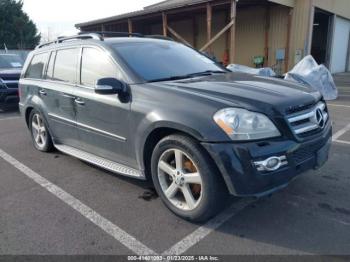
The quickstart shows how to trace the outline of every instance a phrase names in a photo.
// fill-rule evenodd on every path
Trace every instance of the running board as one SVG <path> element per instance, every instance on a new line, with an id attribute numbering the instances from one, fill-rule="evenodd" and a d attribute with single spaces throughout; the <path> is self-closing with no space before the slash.
<path id="1" fill-rule="evenodd" d="M 55 144 L 55 146 L 58 150 L 62 152 L 80 159 L 100 167 L 109 171 L 127 176 L 141 179 L 145 179 L 144 175 L 139 171 L 135 169 L 126 166 L 106 159 L 78 149 L 65 145 L 59 144 Z"/>

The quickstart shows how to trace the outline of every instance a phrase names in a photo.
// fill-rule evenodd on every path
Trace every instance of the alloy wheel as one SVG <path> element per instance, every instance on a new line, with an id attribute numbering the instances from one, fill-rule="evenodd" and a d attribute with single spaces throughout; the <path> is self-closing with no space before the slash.
<path id="1" fill-rule="evenodd" d="M 34 140 L 38 147 L 41 148 L 45 147 L 45 146 L 47 142 L 47 133 L 45 125 L 41 116 L 37 113 L 33 115 L 32 119 L 32 123 L 31 128 L 32 126 L 32 132 Z"/>
<path id="2" fill-rule="evenodd" d="M 184 152 L 178 149 L 169 149 L 163 153 L 159 159 L 158 166 L 158 177 L 162 191 L 166 197 L 173 205 L 182 210 L 190 211 L 196 208 L 199 204 L 202 198 L 202 185 L 203 187 L 202 178 L 200 172 L 193 160 Z"/>

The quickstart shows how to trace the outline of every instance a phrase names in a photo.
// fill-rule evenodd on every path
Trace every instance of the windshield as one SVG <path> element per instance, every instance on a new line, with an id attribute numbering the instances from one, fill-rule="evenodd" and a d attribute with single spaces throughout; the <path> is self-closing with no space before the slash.
<path id="1" fill-rule="evenodd" d="M 205 56 L 192 49 L 181 44 L 169 41 L 163 41 L 161 42 L 154 42 L 146 43 L 144 42 L 115 44 L 114 48 L 119 55 L 136 74 L 145 80 L 150 82 L 158 80 L 179 79 L 193 76 L 199 73 L 219 73 L 226 72 L 224 69 Z"/>
<path id="2" fill-rule="evenodd" d="M 5 69 L 12 68 L 22 68 L 23 64 L 23 61 L 19 56 L 15 55 L 0 55 L 0 68 L 2 69 L 7 68 Z"/>

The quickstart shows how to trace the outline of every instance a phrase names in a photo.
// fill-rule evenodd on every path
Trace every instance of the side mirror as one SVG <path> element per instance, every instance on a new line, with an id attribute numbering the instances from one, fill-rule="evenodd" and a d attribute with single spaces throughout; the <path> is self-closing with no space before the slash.
<path id="1" fill-rule="evenodd" d="M 126 87 L 124 83 L 114 78 L 101 78 L 96 81 L 95 88 L 95 93 L 100 94 L 121 94 L 126 91 Z"/>

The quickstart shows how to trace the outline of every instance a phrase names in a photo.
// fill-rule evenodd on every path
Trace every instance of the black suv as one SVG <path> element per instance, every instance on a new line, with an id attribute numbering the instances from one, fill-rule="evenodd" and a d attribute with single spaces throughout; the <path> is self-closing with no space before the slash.
<path id="1" fill-rule="evenodd" d="M 88 34 L 63 39 L 37 48 L 28 57 L 20 81 L 20 110 L 30 130 L 34 145 L 39 151 L 49 151 L 54 147 L 63 152 L 117 173 L 140 179 L 151 179 L 157 192 L 168 208 L 181 217 L 194 221 L 203 221 L 214 215 L 221 208 L 228 193 L 237 196 L 262 196 L 283 188 L 296 176 L 304 171 L 322 166 L 327 160 L 331 141 L 332 129 L 326 104 L 319 92 L 308 87 L 277 79 L 230 72 L 204 55 L 191 48 L 173 41 L 142 36 L 105 38 L 98 34 Z"/>
<path id="2" fill-rule="evenodd" d="M 12 54 L 0 54 L 0 110 L 5 110 L 11 108 L 18 107 L 19 98 L 18 95 L 18 84 L 23 64 L 23 60 L 20 56 Z"/>

